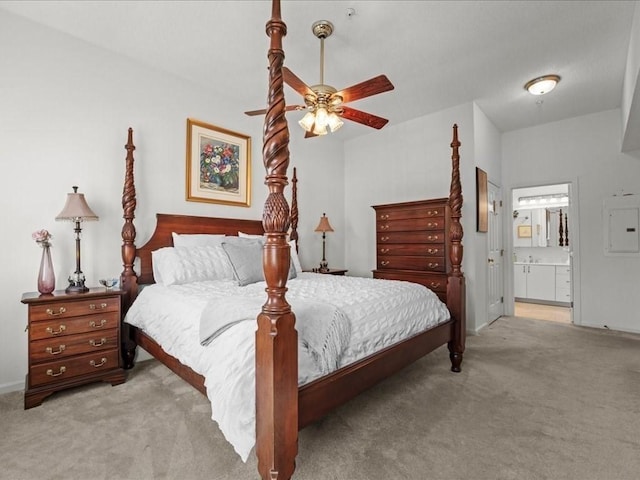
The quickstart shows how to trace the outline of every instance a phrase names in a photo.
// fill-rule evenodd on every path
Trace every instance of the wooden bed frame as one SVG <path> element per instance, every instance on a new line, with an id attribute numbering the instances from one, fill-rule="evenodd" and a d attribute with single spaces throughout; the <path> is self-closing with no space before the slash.
<path id="1" fill-rule="evenodd" d="M 240 231 L 251 234 L 265 234 L 266 240 L 263 252 L 263 266 L 267 285 L 265 303 L 257 319 L 256 346 L 256 451 L 260 476 L 264 480 L 286 480 L 293 476 L 297 452 L 298 430 L 322 417 L 335 408 L 442 345 L 448 344 L 453 371 L 459 373 L 465 346 L 465 280 L 461 269 L 463 249 L 461 243 L 463 232 L 461 224 L 462 192 L 460 183 L 457 126 L 453 126 L 451 185 L 449 199 L 450 212 L 449 247 L 451 268 L 447 280 L 447 305 L 451 314 L 451 320 L 298 388 L 297 333 L 295 329 L 295 316 L 285 298 L 290 256 L 287 234 L 291 225 L 291 239 L 297 239 L 297 189 L 294 169 L 291 212 L 284 195 L 289 161 L 289 133 L 285 115 L 282 69 L 284 57 L 282 38 L 286 33 L 286 26 L 280 17 L 280 0 L 273 0 L 272 17 L 265 27 L 270 38 L 268 103 L 263 136 L 263 157 L 266 173 L 266 184 L 269 192 L 260 221 L 158 214 L 156 229 L 149 241 L 138 249 L 135 244 L 136 231 L 133 223 L 136 204 L 132 128 L 128 133 L 126 170 L 122 201 L 124 215 L 122 255 L 124 268 L 121 277 L 125 312 L 136 298 L 139 285 L 153 283 L 151 252 L 165 246 L 172 246 L 172 233 L 203 233 L 235 235 Z M 126 368 L 132 368 L 136 345 L 140 346 L 204 394 L 204 378 L 164 352 L 155 341 L 133 326 L 123 324 L 123 348 Z M 140 257 L 140 275 L 134 271 L 135 257 Z"/>

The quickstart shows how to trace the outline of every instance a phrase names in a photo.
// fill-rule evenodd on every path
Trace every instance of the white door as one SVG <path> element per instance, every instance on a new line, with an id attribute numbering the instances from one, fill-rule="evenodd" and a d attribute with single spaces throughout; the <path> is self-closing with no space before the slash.
<path id="1" fill-rule="evenodd" d="M 503 253 L 504 255 L 502 236 L 502 200 L 500 187 L 489 182 L 488 185 L 489 220 L 488 225 L 488 286 L 487 290 L 488 296 L 488 322 L 492 322 L 504 314 L 503 291 Z"/>

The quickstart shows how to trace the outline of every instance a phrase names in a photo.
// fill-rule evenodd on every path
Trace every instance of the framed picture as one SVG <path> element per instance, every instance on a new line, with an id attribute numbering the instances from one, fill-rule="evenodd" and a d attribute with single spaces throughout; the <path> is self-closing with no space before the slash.
<path id="1" fill-rule="evenodd" d="M 517 228 L 517 232 L 518 238 L 531 238 L 532 236 L 532 229 L 531 225 L 519 225 Z"/>
<path id="2" fill-rule="evenodd" d="M 477 232 L 488 232 L 488 191 L 487 174 L 480 168 L 476 167 L 476 189 L 477 211 Z"/>
<path id="3" fill-rule="evenodd" d="M 249 136 L 245 135 L 192 119 L 187 119 L 186 174 L 186 200 L 191 201 L 250 207 L 251 170 L 251 141 Z"/>

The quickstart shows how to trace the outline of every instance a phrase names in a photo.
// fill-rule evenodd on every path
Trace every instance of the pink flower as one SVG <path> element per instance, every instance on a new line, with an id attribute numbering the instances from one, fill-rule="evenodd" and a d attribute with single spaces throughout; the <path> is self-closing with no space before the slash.
<path id="1" fill-rule="evenodd" d="M 52 237 L 52 235 L 46 229 L 42 229 L 36 231 L 32 233 L 32 238 L 40 245 L 44 247 L 45 246 L 50 246 L 50 242 L 49 242 Z"/>

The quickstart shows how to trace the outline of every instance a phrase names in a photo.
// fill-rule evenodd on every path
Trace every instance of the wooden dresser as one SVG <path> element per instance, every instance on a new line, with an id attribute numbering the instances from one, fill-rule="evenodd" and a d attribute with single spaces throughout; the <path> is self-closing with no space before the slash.
<path id="1" fill-rule="evenodd" d="M 28 373 L 26 379 L 24 402 L 25 409 L 40 405 L 46 397 L 57 391 L 96 381 L 105 381 L 115 385 L 125 382 L 125 374 L 122 368 L 120 330 L 122 291 L 97 288 L 85 293 L 67 294 L 63 291 L 56 291 L 51 294 L 25 293 L 21 302 L 28 305 Z"/>
<path id="2" fill-rule="evenodd" d="M 374 278 L 409 281 L 422 284 L 434 291 L 442 301 L 446 302 L 447 274 L 449 268 L 448 222 L 449 214 L 448 198 L 373 206 L 376 213 L 376 238 L 377 268 L 373 272 Z"/>

